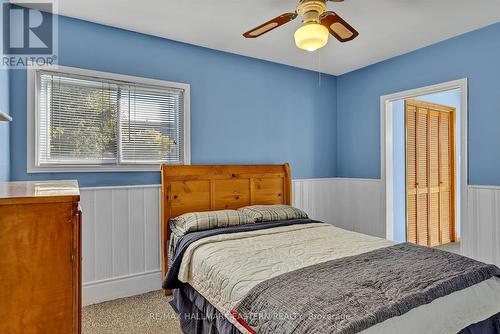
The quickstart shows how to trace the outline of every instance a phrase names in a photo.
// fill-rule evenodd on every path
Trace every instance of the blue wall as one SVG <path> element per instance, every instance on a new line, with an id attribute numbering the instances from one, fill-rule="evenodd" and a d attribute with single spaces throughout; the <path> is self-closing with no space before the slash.
<path id="1" fill-rule="evenodd" d="M 497 99 L 500 94 L 500 24 L 496 24 L 398 57 L 338 77 L 337 162 L 337 174 L 341 177 L 380 178 L 380 96 L 405 90 L 467 77 L 469 81 L 469 118 L 468 122 L 469 156 L 469 184 L 486 185 L 500 185 L 500 133 L 499 129 L 500 119 L 500 106 Z"/>
<path id="2" fill-rule="evenodd" d="M 9 122 L 0 122 L 0 182 L 4 181 L 8 181 L 10 178 L 10 145 L 9 126 Z M 0 111 L 9 114 L 9 70 L 0 70 Z"/>
<path id="3" fill-rule="evenodd" d="M 59 64 L 69 66 L 186 83 L 191 84 L 191 121 L 192 163 L 277 163 L 290 161 L 294 178 L 332 177 L 336 175 L 336 80 L 334 76 L 322 75 L 320 87 L 317 73 L 277 64 L 185 44 L 65 17 L 59 17 Z M 11 179 L 16 180 L 39 179 L 62 179 L 77 178 L 83 186 L 135 184 L 155 184 L 160 182 L 159 173 L 82 173 L 26 174 L 26 70 L 13 70 L 11 74 L 11 112 L 14 119 L 11 129 Z"/>
<path id="4" fill-rule="evenodd" d="M 500 75 L 500 23 L 338 77 L 324 75 L 319 87 L 318 73 L 185 44 L 60 16 L 59 63 L 64 65 L 187 83 L 191 84 L 192 163 L 275 163 L 288 161 L 292 164 L 293 178 L 341 177 L 380 178 L 380 96 L 404 90 L 469 77 L 469 184 L 500 185 L 500 151 L 496 143 L 500 142 L 500 109 L 496 100 L 500 90 L 498 82 Z M 10 73 L 10 110 L 13 117 L 10 134 L 10 175 L 12 180 L 78 178 L 82 186 L 159 183 L 159 173 L 86 173 L 26 174 L 26 71 L 15 70 Z"/>

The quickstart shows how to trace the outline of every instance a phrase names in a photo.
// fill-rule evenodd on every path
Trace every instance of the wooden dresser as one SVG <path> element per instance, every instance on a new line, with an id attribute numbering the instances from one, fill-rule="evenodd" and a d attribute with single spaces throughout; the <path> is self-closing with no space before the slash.
<path id="1" fill-rule="evenodd" d="M 81 333 L 81 213 L 79 209 L 79 190 L 77 181 L 51 181 L 47 182 L 14 182 L 0 183 L 0 333 Z"/>

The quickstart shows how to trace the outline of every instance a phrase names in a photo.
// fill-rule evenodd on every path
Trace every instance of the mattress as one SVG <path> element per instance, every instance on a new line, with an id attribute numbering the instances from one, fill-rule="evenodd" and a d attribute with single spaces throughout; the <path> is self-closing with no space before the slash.
<path id="1" fill-rule="evenodd" d="M 256 285 L 266 280 L 284 273 L 322 262 L 360 254 L 392 245 L 390 241 L 345 230 L 323 223 L 285 226 L 269 229 L 230 234 L 221 234 L 201 239 L 192 243 L 184 253 L 178 276 L 179 280 L 190 285 L 243 333 L 249 332 L 235 320 L 230 311 Z M 362 334 L 385 333 L 456 333 L 471 324 L 479 322 L 492 316 L 500 311 L 500 278 L 493 278 L 478 284 L 435 300 L 431 303 L 416 308 L 401 316 L 392 318 L 363 331 Z"/>

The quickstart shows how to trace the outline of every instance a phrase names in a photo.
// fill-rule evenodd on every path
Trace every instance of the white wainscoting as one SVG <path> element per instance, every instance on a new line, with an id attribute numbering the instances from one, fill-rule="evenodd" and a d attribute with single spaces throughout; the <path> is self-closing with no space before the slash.
<path id="1" fill-rule="evenodd" d="M 385 231 L 383 193 L 382 181 L 378 180 L 333 178 L 327 179 L 293 180 L 293 205 L 302 209 L 308 213 L 311 218 L 327 222 L 342 228 L 362 233 L 385 238 Z"/>
<path id="2" fill-rule="evenodd" d="M 83 303 L 86 305 L 147 292 L 160 289 L 161 283 L 160 243 L 160 185 L 147 186 L 81 188 L 81 204 L 83 215 L 82 235 L 83 243 L 82 247 L 83 263 L 82 269 L 83 281 Z"/>
<path id="3" fill-rule="evenodd" d="M 500 267 L 500 187 L 474 186 L 468 186 L 468 213 L 467 222 L 462 224 L 462 235 L 461 248 L 463 255 L 488 263 L 493 263 Z"/>
<path id="4" fill-rule="evenodd" d="M 87 305 L 161 289 L 160 236 L 160 185 L 143 186 L 81 188 L 81 204 L 83 212 L 83 304 Z M 359 232 L 384 237 L 386 228 L 382 217 L 382 191 L 381 182 L 377 180 L 339 179 L 332 179 L 293 180 L 293 205 L 303 209 L 314 219 L 328 222 L 340 227 Z"/>
<path id="5" fill-rule="evenodd" d="M 83 211 L 83 278 L 84 282 L 83 301 L 86 305 L 161 289 L 160 238 L 160 185 L 142 186 L 81 188 L 81 203 Z M 311 218 L 327 222 L 346 229 L 375 236 L 385 237 L 384 205 L 383 182 L 378 180 L 332 178 L 332 179 L 293 180 L 293 205 L 306 211 Z M 462 251 L 464 255 L 489 263 L 500 265 L 500 187 L 490 187 L 468 186 L 468 213 L 467 222 L 462 221 Z"/>

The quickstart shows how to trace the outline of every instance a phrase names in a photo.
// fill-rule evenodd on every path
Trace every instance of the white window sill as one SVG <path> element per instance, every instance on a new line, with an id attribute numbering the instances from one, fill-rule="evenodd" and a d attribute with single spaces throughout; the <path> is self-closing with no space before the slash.
<path id="1" fill-rule="evenodd" d="M 28 166 L 27 171 L 28 174 L 37 173 L 72 173 L 76 172 L 81 173 L 92 172 L 90 173 L 121 172 L 160 172 L 160 164 L 155 164 L 153 165 L 141 165 L 101 166 L 34 166 Z"/>

